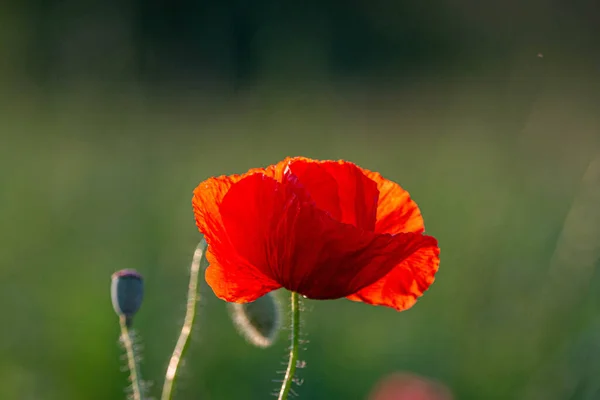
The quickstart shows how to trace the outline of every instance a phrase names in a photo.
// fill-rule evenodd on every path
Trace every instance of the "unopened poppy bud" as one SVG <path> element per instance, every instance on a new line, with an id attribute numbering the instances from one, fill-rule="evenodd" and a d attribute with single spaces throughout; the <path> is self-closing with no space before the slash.
<path id="1" fill-rule="evenodd" d="M 115 272 L 112 276 L 111 289 L 111 295 L 113 307 L 119 317 L 124 318 L 129 326 L 133 317 L 140 307 L 143 299 L 143 278 L 138 272 L 132 269 L 126 269 Z"/>
<path id="2" fill-rule="evenodd" d="M 243 304 L 233 303 L 229 304 L 231 318 L 239 333 L 248 341 L 255 346 L 265 348 L 272 345 L 281 326 L 281 306 L 272 292 L 263 296 L 252 302 Z"/>

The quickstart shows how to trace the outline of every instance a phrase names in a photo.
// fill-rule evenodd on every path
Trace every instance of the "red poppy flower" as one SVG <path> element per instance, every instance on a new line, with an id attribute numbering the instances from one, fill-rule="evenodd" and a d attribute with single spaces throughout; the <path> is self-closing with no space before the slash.
<path id="1" fill-rule="evenodd" d="M 313 299 L 331 299 L 342 298 L 404 310 L 412 306 L 433 281 L 439 264 L 439 249 L 435 238 L 424 235 L 424 226 L 419 207 L 399 185 L 384 178 L 378 173 L 366 170 L 346 161 L 320 161 L 298 157 L 286 159 L 266 168 L 253 169 L 242 175 L 222 176 L 206 180 L 195 189 L 192 203 L 197 225 L 208 243 L 207 258 L 210 264 L 206 271 L 206 280 L 218 297 L 226 301 L 241 303 L 253 301 L 271 291 L 282 287 Z"/>

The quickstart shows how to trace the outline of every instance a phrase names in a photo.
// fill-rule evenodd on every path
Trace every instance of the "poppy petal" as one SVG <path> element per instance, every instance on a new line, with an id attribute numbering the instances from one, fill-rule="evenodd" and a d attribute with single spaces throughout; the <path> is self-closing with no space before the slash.
<path id="1" fill-rule="evenodd" d="M 374 283 L 360 290 L 347 298 L 354 301 L 359 301 L 370 304 L 387 306 L 400 311 L 410 308 L 432 283 L 439 266 L 439 250 L 436 239 L 430 236 L 418 235 L 420 238 L 413 253 L 397 265 L 386 275 Z"/>
<path id="2" fill-rule="evenodd" d="M 278 267 L 281 256 L 280 252 L 285 250 L 288 244 L 294 245 L 293 227 L 302 205 L 303 200 L 290 189 L 289 185 L 285 185 L 263 174 L 257 174 L 246 177 L 231 187 L 219 208 L 225 228 L 233 249 L 258 270 L 263 274 L 281 282 L 281 275 Z"/>
<path id="3" fill-rule="evenodd" d="M 328 213 L 334 219 L 340 221 L 342 217 L 342 213 L 340 205 L 340 197 L 338 193 L 338 184 L 334 177 L 325 170 L 320 163 L 302 160 L 292 160 L 289 165 L 289 169 L 286 178 L 302 185 L 316 204 L 318 208 Z"/>
<path id="4" fill-rule="evenodd" d="M 386 179 L 378 173 L 363 169 L 364 174 L 377 183 L 379 194 L 375 231 L 379 233 L 388 233 L 411 232 L 421 233 L 424 232 L 424 225 L 420 210 L 415 202 L 410 197 L 409 193 L 396 183 Z"/>
<path id="5" fill-rule="evenodd" d="M 254 168 L 243 174 L 238 174 L 227 176 L 222 176 L 210 178 L 202 182 L 195 188 L 192 201 L 195 218 L 199 231 L 206 235 L 212 233 L 214 229 L 219 229 L 222 225 L 219 207 L 231 186 L 246 177 L 256 174 L 262 174 L 281 181 L 285 170 L 291 158 L 287 158 L 276 164 L 263 168 Z M 213 235 L 214 239 L 218 239 L 218 235 Z"/>
<path id="6" fill-rule="evenodd" d="M 192 202 L 197 225 L 199 229 L 205 236 L 208 246 L 206 257 L 210 264 L 205 273 L 207 281 L 215 293 L 217 297 L 227 301 L 244 302 L 253 301 L 269 291 L 281 287 L 277 283 L 257 270 L 239 255 L 232 246 L 224 226 L 219 208 L 230 188 L 246 176 L 263 173 L 263 169 L 254 169 L 243 175 L 223 176 L 216 178 L 211 178 L 201 183 L 195 190 Z"/>
<path id="7" fill-rule="evenodd" d="M 353 225 L 362 229 L 373 231 L 375 227 L 379 194 L 377 183 L 365 175 L 361 169 L 352 163 L 344 161 L 317 161 L 304 158 L 290 159 L 289 169 L 308 192 L 319 208 L 327 212 L 337 221 Z"/>
<path id="8" fill-rule="evenodd" d="M 329 235 L 323 246 L 317 249 L 318 258 L 311 264 L 312 268 L 303 268 L 301 277 L 297 272 L 293 279 L 295 290 L 309 298 L 318 299 L 333 299 L 350 296 L 377 282 L 387 275 L 398 265 L 415 252 L 421 241 L 421 235 L 410 233 L 394 235 L 373 233 L 359 230 L 349 225 L 345 225 L 346 229 L 335 228 L 335 231 L 328 232 L 324 230 Z"/>
<path id="9" fill-rule="evenodd" d="M 245 303 L 254 301 L 269 292 L 282 287 L 278 283 L 256 271 L 254 267 L 250 265 L 241 258 L 229 253 L 224 257 L 216 255 L 213 251 L 214 247 L 209 247 L 206 254 L 209 265 L 205 273 L 205 279 L 217 297 L 229 302 Z"/>

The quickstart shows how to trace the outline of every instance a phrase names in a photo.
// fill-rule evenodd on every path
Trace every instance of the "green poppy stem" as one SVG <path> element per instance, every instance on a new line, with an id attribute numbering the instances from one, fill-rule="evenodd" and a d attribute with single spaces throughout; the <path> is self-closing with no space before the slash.
<path id="1" fill-rule="evenodd" d="M 132 390 L 133 400 L 141 400 L 143 399 L 142 395 L 141 380 L 138 370 L 138 364 L 135 355 L 133 343 L 129 330 L 129 324 L 126 316 L 123 315 L 119 318 L 121 330 L 121 339 L 122 343 L 125 348 L 128 361 L 128 366 L 130 373 L 130 378 L 132 385 Z"/>
<path id="2" fill-rule="evenodd" d="M 161 400 L 171 400 L 174 386 L 180 362 L 186 352 L 190 334 L 191 334 L 196 312 L 196 305 L 199 299 L 198 286 L 198 281 L 200 273 L 200 267 L 201 261 L 207 246 L 206 242 L 203 238 L 198 245 L 194 253 L 190 269 L 190 276 L 185 319 L 177 342 L 168 365 L 162 392 Z"/>
<path id="3" fill-rule="evenodd" d="M 284 379 L 279 393 L 278 400 L 287 400 L 289 392 L 290 392 L 298 362 L 299 343 L 300 325 L 300 312 L 299 295 L 295 292 L 291 292 L 291 334 L 290 339 L 291 341 L 289 359 Z"/>

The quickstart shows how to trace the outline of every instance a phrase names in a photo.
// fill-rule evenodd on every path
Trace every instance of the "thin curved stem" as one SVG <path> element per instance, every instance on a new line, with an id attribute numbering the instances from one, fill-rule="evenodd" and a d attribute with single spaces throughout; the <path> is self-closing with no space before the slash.
<path id="1" fill-rule="evenodd" d="M 291 342 L 289 359 L 284 379 L 279 393 L 278 400 L 287 400 L 293 382 L 298 360 L 300 326 L 300 318 L 299 295 L 295 292 L 291 292 L 291 334 L 290 338 Z"/>
<path id="2" fill-rule="evenodd" d="M 127 318 L 124 315 L 119 318 L 121 330 L 121 340 L 125 348 L 128 361 L 128 366 L 130 373 L 130 379 L 132 383 L 133 399 L 136 400 L 142 400 L 142 392 L 140 380 L 140 375 L 138 371 L 138 365 L 135 356 L 133 342 L 129 331 Z"/>
<path id="3" fill-rule="evenodd" d="M 199 299 L 198 288 L 198 281 L 200 270 L 201 259 L 207 246 L 207 242 L 203 238 L 198 245 L 194 253 L 190 269 L 190 276 L 187 299 L 186 314 L 179 338 L 178 339 L 167 368 L 162 393 L 161 400 L 171 400 L 173 388 L 175 383 L 177 373 L 180 362 L 184 355 L 187 348 L 195 317 L 196 311 L 196 305 Z"/>

